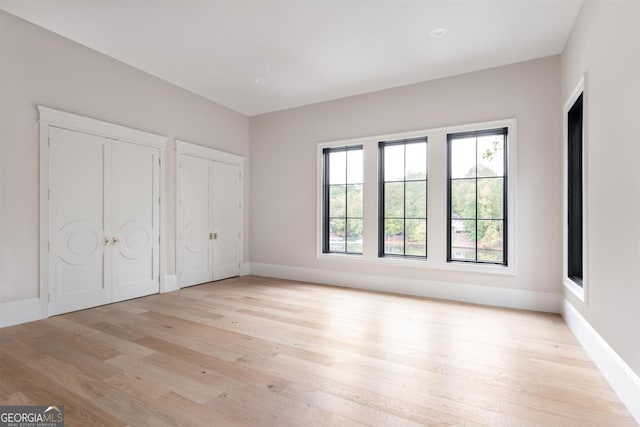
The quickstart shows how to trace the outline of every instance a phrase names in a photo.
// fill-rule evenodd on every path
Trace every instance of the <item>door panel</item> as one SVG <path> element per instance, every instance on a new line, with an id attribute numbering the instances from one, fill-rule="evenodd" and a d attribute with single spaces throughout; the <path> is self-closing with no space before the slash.
<path id="1" fill-rule="evenodd" d="M 220 162 L 213 162 L 213 231 L 216 235 L 213 252 L 213 281 L 240 275 L 240 218 L 241 214 L 240 203 L 240 169 L 239 165 L 233 165 Z"/>
<path id="2" fill-rule="evenodd" d="M 111 209 L 113 216 L 113 227 L 108 234 L 112 238 L 113 264 L 113 301 L 120 301 L 159 292 L 159 260 L 158 247 L 159 225 L 159 168 L 158 163 L 159 149 L 123 142 L 113 141 L 112 150 L 112 198 Z"/>
<path id="3" fill-rule="evenodd" d="M 212 245 L 209 235 L 212 227 L 210 206 L 211 192 L 210 160 L 186 155 L 181 155 L 179 159 L 180 175 L 180 190 L 181 200 L 178 201 L 180 213 L 180 241 L 178 242 L 180 254 L 180 281 L 179 286 L 183 287 L 212 281 Z"/>
<path id="4" fill-rule="evenodd" d="M 50 192 L 50 282 L 49 291 L 50 297 L 49 314 L 53 315 L 108 303 L 111 299 L 110 252 L 106 251 L 104 230 L 109 227 L 109 219 L 105 214 L 105 189 L 108 189 L 108 167 L 110 156 L 110 140 L 106 138 L 50 127 Z"/>

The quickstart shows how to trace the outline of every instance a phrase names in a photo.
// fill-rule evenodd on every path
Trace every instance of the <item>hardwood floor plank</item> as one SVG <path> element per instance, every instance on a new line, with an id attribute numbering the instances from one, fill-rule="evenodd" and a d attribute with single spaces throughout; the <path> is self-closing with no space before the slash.
<path id="1" fill-rule="evenodd" d="M 210 401 L 224 392 L 222 388 L 196 381 L 185 377 L 157 366 L 142 359 L 136 359 L 123 355 L 106 361 L 111 366 L 116 367 L 138 378 L 153 387 L 167 388 L 172 391 L 198 403 L 206 404 Z"/>
<path id="2" fill-rule="evenodd" d="M 118 370 L 105 363 L 101 360 L 70 347 L 59 341 L 55 337 L 49 336 L 45 336 L 38 340 L 38 348 L 43 352 L 63 362 L 67 363 L 76 367 L 88 376 L 97 379 L 103 379 L 119 372 Z"/>
<path id="3" fill-rule="evenodd" d="M 356 290 L 269 278 L 246 276 L 94 308 L 0 330 L 0 404 L 63 404 L 68 426 L 278 426 L 452 426 L 581 426 L 633 426 L 637 424 L 559 316 L 547 314 Z"/>
<path id="4" fill-rule="evenodd" d="M 367 427 L 367 425 L 348 418 L 342 416 L 337 414 L 333 414 L 331 418 L 324 427 Z"/>
<path id="5" fill-rule="evenodd" d="M 111 390 L 109 394 L 94 401 L 95 405 L 101 408 L 105 411 L 111 413 L 128 424 L 133 426 L 168 427 L 185 426 L 180 421 L 162 413 L 160 408 L 155 407 L 149 399 L 138 397 L 143 395 L 134 395 L 121 391 Z"/>
<path id="6" fill-rule="evenodd" d="M 0 405 L 5 406 L 14 406 L 31 405 L 35 405 L 35 403 L 21 392 L 17 392 L 7 396 L 5 399 L 0 399 Z"/>
<path id="7" fill-rule="evenodd" d="M 181 420 L 181 424 L 187 427 L 196 426 L 225 427 L 249 427 L 251 424 L 242 423 L 226 412 L 218 411 L 214 408 L 210 406 L 197 403 L 179 394 L 170 392 L 155 400 L 154 405 L 161 408 L 162 412 L 169 415 L 175 419 Z"/>
<path id="8" fill-rule="evenodd" d="M 79 395 L 84 396 L 90 399 L 96 399 L 105 395 L 109 391 L 109 387 L 98 379 L 91 378 L 75 366 L 61 361 L 48 355 L 44 355 L 36 359 L 28 359 L 29 367 L 35 370 L 41 375 L 50 379 L 56 382 L 60 385 Z"/>
<path id="9" fill-rule="evenodd" d="M 103 380 L 105 384 L 109 386 L 112 390 L 121 391 L 134 395 L 143 395 L 152 399 L 156 399 L 170 392 L 170 386 L 157 383 L 151 383 L 144 380 L 142 376 L 135 375 L 124 371 L 113 376 Z"/>
<path id="10" fill-rule="evenodd" d="M 294 427 L 301 426 L 319 427 L 325 425 L 331 416 L 331 413 L 291 398 L 270 389 L 258 389 L 243 387 L 239 387 L 221 395 L 208 405 L 226 413 L 233 413 L 235 417 L 250 425 L 257 425 L 290 426 Z"/>
<path id="11" fill-rule="evenodd" d="M 65 387 L 34 372 L 32 368 L 4 352 L 0 357 L 0 378 L 15 385 L 29 400 L 41 405 L 63 405 L 65 409 L 65 416 L 70 420 L 69 425 L 113 426 L 124 426 L 125 424 L 93 404 L 87 397 L 74 393 Z"/>
<path id="12" fill-rule="evenodd" d="M 57 318 L 51 318 L 43 322 L 46 326 L 46 331 L 47 337 L 55 339 L 60 345 L 88 356 L 102 361 L 122 354 L 110 345 L 105 345 L 97 341 L 88 341 L 76 330 L 71 332 L 69 329 L 57 327 L 55 323 L 60 323 Z"/>
<path id="13" fill-rule="evenodd" d="M 332 413 L 336 413 L 344 417 L 357 420 L 373 427 L 385 427 L 400 426 L 415 427 L 427 425 L 455 425 L 455 417 L 449 417 L 447 421 L 439 422 L 434 421 L 426 424 L 422 422 L 416 422 L 373 407 L 362 404 L 349 399 L 345 399 L 323 391 L 298 384 L 290 384 L 282 393 L 287 396 L 325 410 Z M 463 424 L 465 420 L 459 419 L 458 423 Z"/>
<path id="14" fill-rule="evenodd" d="M 256 385 L 263 386 L 279 391 L 288 385 L 288 381 L 285 381 L 281 378 L 270 375 L 253 368 L 230 362 L 176 345 L 150 336 L 137 342 L 140 344 L 164 354 L 172 356 L 183 361 L 189 362 L 205 369 L 214 371 L 220 374 L 231 377 L 237 380 Z"/>
<path id="15" fill-rule="evenodd" d="M 489 426 L 514 425 L 514 419 L 499 413 L 499 401 L 488 395 L 477 393 L 467 384 L 458 383 L 443 376 L 438 384 L 422 384 L 415 386 L 399 386 L 385 383 L 378 378 L 375 371 L 355 372 L 347 371 L 343 372 L 337 369 L 314 366 L 303 361 L 298 361 L 275 356 L 265 368 L 274 373 L 293 379 L 306 386 L 327 392 L 336 396 L 359 403 L 370 402 L 366 404 L 398 415 L 415 413 L 418 420 L 433 420 L 446 414 L 463 419 L 470 417 L 476 420 L 484 420 Z M 462 425 L 459 421 L 453 425 Z M 390 402 L 396 402 L 390 407 Z"/>
<path id="16" fill-rule="evenodd" d="M 145 335 L 132 333 L 131 327 L 129 328 L 104 322 L 95 323 L 90 326 L 82 325 L 62 317 L 56 317 L 58 327 L 66 328 L 75 331 L 83 336 L 87 341 L 104 345 L 110 347 L 119 354 L 124 354 L 136 357 L 143 357 L 154 352 L 154 351 L 135 343 L 135 341 Z"/>

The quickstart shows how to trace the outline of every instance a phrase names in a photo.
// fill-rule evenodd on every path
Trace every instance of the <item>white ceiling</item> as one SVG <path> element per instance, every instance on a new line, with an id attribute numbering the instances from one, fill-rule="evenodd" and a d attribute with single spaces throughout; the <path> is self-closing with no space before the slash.
<path id="1" fill-rule="evenodd" d="M 531 59 L 561 53 L 583 0 L 554 0 L 336 1 L 293 0 L 289 1 L 120 0 L 0 0 L 0 7 L 6 11 L 249 116 Z M 448 31 L 444 37 L 434 39 L 429 33 L 440 26 Z"/>

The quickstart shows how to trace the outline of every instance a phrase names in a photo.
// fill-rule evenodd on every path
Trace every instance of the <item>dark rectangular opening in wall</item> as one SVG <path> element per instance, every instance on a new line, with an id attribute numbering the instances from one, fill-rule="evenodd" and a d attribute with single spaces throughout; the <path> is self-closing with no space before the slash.
<path id="1" fill-rule="evenodd" d="M 583 94 L 581 94 L 568 112 L 568 145 L 567 150 L 568 210 L 568 226 L 567 245 L 568 249 L 567 260 L 568 277 L 581 287 L 583 283 Z"/>

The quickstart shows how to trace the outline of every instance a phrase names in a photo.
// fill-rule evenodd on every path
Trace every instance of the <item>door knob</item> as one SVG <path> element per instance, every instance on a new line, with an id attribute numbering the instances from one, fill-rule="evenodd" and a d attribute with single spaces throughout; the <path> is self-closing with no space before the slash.
<path id="1" fill-rule="evenodd" d="M 116 237 L 114 237 L 113 236 L 112 241 L 113 246 L 119 245 L 117 244 L 121 241 Z"/>
<path id="2" fill-rule="evenodd" d="M 104 244 L 105 246 L 109 246 L 111 242 L 109 238 L 105 238 L 104 240 Z"/>
<path id="3" fill-rule="evenodd" d="M 216 233 L 209 233 L 209 239 L 212 240 L 216 240 L 218 238 L 218 234 Z"/>

